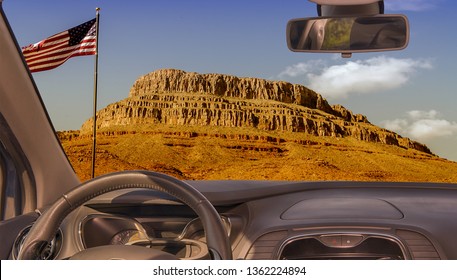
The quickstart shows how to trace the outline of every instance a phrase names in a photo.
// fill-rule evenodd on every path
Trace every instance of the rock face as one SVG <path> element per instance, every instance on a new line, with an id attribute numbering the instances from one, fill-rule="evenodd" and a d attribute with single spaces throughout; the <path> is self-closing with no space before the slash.
<path id="1" fill-rule="evenodd" d="M 274 82 L 261 79 L 251 78 L 240 78 L 233 76 L 217 74 L 208 74 L 188 73 L 180 70 L 169 69 L 153 72 L 141 77 L 136 81 L 131 89 L 129 97 L 148 95 L 154 93 L 189 93 L 210 94 L 222 97 L 230 97 L 243 99 L 270 100 L 301 105 L 307 107 L 321 110 L 325 112 L 331 112 L 332 110 L 328 103 L 320 95 L 301 85 L 295 85 L 285 82 Z"/>
<path id="2" fill-rule="evenodd" d="M 158 123 L 172 125 L 202 126 L 239 127 L 249 127 L 264 130 L 274 130 L 294 132 L 302 132 L 317 136 L 352 137 L 363 141 L 376 142 L 419 150 L 428 153 L 432 153 L 426 146 L 370 124 L 365 116 L 353 113 L 340 105 L 330 106 L 322 96 L 303 86 L 284 82 L 279 82 L 253 78 L 240 78 L 230 75 L 189 73 L 179 70 L 167 69 L 153 72 L 139 78 L 132 87 L 128 98 L 108 106 L 97 113 L 97 128 L 107 128 L 111 126 Z M 93 123 L 92 119 L 83 124 L 81 129 L 82 133 L 90 131 Z"/>

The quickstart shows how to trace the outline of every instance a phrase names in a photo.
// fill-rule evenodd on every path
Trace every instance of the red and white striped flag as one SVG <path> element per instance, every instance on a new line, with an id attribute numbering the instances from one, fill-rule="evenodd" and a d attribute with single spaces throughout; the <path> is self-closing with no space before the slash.
<path id="1" fill-rule="evenodd" d="M 66 62 L 69 58 L 77 56 L 94 55 L 96 54 L 96 18 L 70 29 L 54 35 L 39 42 L 22 48 L 22 52 L 31 72 L 36 72 L 48 70 L 55 68 Z"/>

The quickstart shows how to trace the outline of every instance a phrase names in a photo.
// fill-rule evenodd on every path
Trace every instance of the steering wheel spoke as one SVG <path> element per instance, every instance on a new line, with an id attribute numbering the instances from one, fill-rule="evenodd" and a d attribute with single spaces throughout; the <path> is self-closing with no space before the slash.
<path id="1" fill-rule="evenodd" d="M 19 259 L 35 259 L 39 257 L 42 245 L 50 241 L 63 220 L 69 213 L 94 197 L 116 190 L 134 188 L 145 188 L 163 192 L 180 200 L 194 210 L 201 219 L 207 238 L 207 245 L 209 253 L 216 259 L 232 259 L 231 247 L 221 218 L 210 202 L 197 190 L 188 184 L 173 177 L 160 173 L 145 171 L 125 171 L 101 176 L 83 183 L 62 196 L 38 219 L 31 229 L 19 254 Z M 170 259 L 170 255 L 175 258 L 172 254 L 138 246 L 127 246 L 107 245 L 84 250 L 74 255 L 75 258 L 96 259 L 120 259 L 123 252 L 130 259 Z"/>

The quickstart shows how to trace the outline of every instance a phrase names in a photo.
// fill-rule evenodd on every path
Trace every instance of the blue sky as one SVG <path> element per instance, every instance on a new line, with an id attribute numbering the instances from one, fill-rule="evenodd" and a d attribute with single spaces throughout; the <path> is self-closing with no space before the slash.
<path id="1" fill-rule="evenodd" d="M 285 26 L 290 18 L 317 16 L 315 5 L 305 0 L 235 0 L 227 1 L 209 0 L 99 1 L 47 1 L 3 0 L 3 7 L 21 46 L 25 46 L 77 25 L 95 16 L 95 7 L 101 7 L 99 77 L 99 109 L 126 97 L 136 77 L 161 68 L 173 68 L 204 73 L 222 73 L 247 77 L 257 77 L 303 84 L 317 91 L 327 98 L 331 104 L 341 104 L 354 112 L 366 115 L 372 123 L 392 130 L 428 145 L 434 153 L 457 162 L 457 84 L 455 80 L 457 76 L 457 38 L 455 31 L 457 24 L 457 2 L 450 0 L 385 0 L 387 13 L 403 13 L 409 17 L 411 28 L 410 44 L 405 51 L 364 54 L 354 54 L 351 59 L 343 59 L 336 55 L 327 55 L 295 53 L 288 51 L 285 40 Z M 90 56 L 74 58 L 54 70 L 33 74 L 57 130 L 77 129 L 92 115 L 93 70 L 94 58 Z"/>

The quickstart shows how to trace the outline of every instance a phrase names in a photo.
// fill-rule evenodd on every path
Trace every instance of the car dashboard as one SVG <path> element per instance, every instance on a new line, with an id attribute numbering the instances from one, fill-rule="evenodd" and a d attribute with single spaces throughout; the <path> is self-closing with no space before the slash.
<path id="1" fill-rule="evenodd" d="M 285 182 L 263 181 L 188 181 L 211 201 L 220 215 L 229 237 L 234 259 L 288 259 L 292 260 L 325 259 L 457 259 L 457 244 L 453 239 L 457 234 L 457 187 L 452 184 L 434 184 L 359 182 Z M 65 259 L 84 249 L 106 245 L 133 245 L 157 249 L 171 253 L 182 259 L 209 259 L 204 230 L 198 217 L 189 207 L 172 197 L 156 191 L 140 189 L 130 189 L 111 192 L 92 199 L 66 217 L 44 258 Z M 12 259 L 19 249 L 26 232 L 22 231 L 14 244 Z"/>

